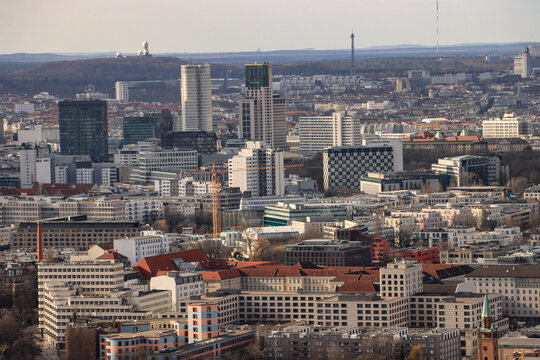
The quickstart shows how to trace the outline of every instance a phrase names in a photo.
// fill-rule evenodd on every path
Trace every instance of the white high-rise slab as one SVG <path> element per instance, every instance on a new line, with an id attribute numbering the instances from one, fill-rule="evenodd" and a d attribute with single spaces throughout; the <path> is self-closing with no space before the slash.
<path id="1" fill-rule="evenodd" d="M 212 98 L 211 91 L 210 68 L 210 64 L 189 64 L 181 66 L 181 99 L 182 121 L 182 131 L 203 131 L 212 132 Z"/>

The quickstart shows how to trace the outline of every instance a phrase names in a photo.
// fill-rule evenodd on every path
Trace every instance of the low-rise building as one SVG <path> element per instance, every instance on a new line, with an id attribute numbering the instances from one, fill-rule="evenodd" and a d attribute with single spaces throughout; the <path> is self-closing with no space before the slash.
<path id="1" fill-rule="evenodd" d="M 324 239 L 305 240 L 297 244 L 290 244 L 285 246 L 285 264 L 289 265 L 293 265 L 299 262 L 310 262 L 317 265 L 330 266 L 367 266 L 371 265 L 371 248 L 368 246 L 363 246 L 357 243 Z"/>
<path id="2" fill-rule="evenodd" d="M 169 271 L 166 274 L 158 276 L 152 277 L 150 281 L 150 289 L 155 290 L 167 290 L 171 292 L 172 298 L 172 310 L 177 310 L 180 301 L 186 299 L 204 294 L 205 289 L 202 276 L 201 274 L 189 272 Z"/>

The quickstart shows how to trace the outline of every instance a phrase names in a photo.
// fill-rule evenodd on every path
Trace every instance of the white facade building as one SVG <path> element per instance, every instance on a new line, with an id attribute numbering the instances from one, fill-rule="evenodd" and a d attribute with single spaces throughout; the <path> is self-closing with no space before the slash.
<path id="1" fill-rule="evenodd" d="M 150 290 L 169 290 L 172 295 L 172 311 L 179 311 L 179 303 L 181 300 L 188 299 L 192 296 L 204 295 L 204 285 L 201 274 L 189 272 L 169 271 L 167 275 L 156 276 L 151 278 L 150 283 Z"/>
<path id="2" fill-rule="evenodd" d="M 518 117 L 513 113 L 504 114 L 503 118 L 493 118 L 482 122 L 482 134 L 484 138 L 517 138 L 529 134 L 529 123 L 523 119 Z"/>
<path id="3" fill-rule="evenodd" d="M 40 158 L 36 160 L 36 182 L 42 184 L 48 184 L 55 183 L 55 179 L 54 174 L 55 176 L 54 159 L 52 158 Z"/>
<path id="4" fill-rule="evenodd" d="M 514 57 L 514 74 L 519 75 L 523 78 L 529 78 L 532 74 L 532 68 L 530 50 L 531 49 L 527 48 L 518 56 Z"/>
<path id="5" fill-rule="evenodd" d="M 285 180 L 283 164 L 283 152 L 275 150 L 271 148 L 259 141 L 250 141 L 246 143 L 246 148 L 242 149 L 239 153 L 229 160 L 228 168 L 229 170 L 229 187 L 239 187 L 242 192 L 248 191 L 251 192 L 252 196 L 283 196 L 285 192 Z M 259 168 L 258 170 L 246 170 L 244 169 Z M 263 167 L 267 169 L 259 169 Z"/>
<path id="6" fill-rule="evenodd" d="M 161 235 L 155 235 L 151 236 L 144 236 L 125 239 L 114 239 L 114 249 L 119 253 L 125 256 L 129 259 L 131 266 L 134 266 L 145 257 L 154 256 L 167 253 L 170 251 L 170 240 L 168 237 Z"/>
<path id="7" fill-rule="evenodd" d="M 95 183 L 94 174 L 94 169 L 92 168 L 78 168 L 80 169 L 76 169 L 76 183 L 79 184 L 93 184 Z"/>
<path id="8" fill-rule="evenodd" d="M 125 221 L 136 221 L 142 224 L 147 223 L 152 223 L 156 219 L 163 215 L 163 200 L 159 198 L 149 197 L 147 198 L 142 198 L 130 199 L 125 202 Z"/>
<path id="9" fill-rule="evenodd" d="M 121 81 L 117 81 L 115 84 L 116 100 L 119 102 L 129 102 L 129 85 L 127 82 Z"/>
<path id="10" fill-rule="evenodd" d="M 181 99 L 182 121 L 182 131 L 205 131 L 210 132 L 213 130 L 212 125 L 212 98 L 211 91 L 210 68 L 210 64 L 190 64 L 181 66 Z"/>
<path id="11" fill-rule="evenodd" d="M 28 102 L 24 103 L 21 103 L 15 104 L 15 112 L 18 113 L 34 113 L 35 111 L 35 107 L 33 103 L 29 103 Z"/>

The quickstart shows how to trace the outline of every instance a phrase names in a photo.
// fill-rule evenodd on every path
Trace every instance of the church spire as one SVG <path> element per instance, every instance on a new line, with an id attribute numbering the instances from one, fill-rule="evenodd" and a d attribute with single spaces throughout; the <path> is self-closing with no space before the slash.
<path id="1" fill-rule="evenodd" d="M 490 306 L 487 292 L 486 292 L 484 297 L 482 314 L 482 318 L 490 318 L 492 317 L 491 310 Z"/>

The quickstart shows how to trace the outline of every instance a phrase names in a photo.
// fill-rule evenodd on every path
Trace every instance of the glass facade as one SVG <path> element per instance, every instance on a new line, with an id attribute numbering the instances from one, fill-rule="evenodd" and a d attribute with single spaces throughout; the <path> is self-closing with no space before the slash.
<path id="1" fill-rule="evenodd" d="M 108 161 L 108 132 L 107 109 L 107 102 L 100 100 L 69 100 L 59 102 L 59 117 L 61 154 L 70 155 L 88 155 L 95 162 L 104 162 Z"/>
<path id="2" fill-rule="evenodd" d="M 245 71 L 246 87 L 251 88 L 267 87 L 270 86 L 270 69 L 269 71 L 270 65 L 268 64 L 253 64 L 245 66 Z"/>

